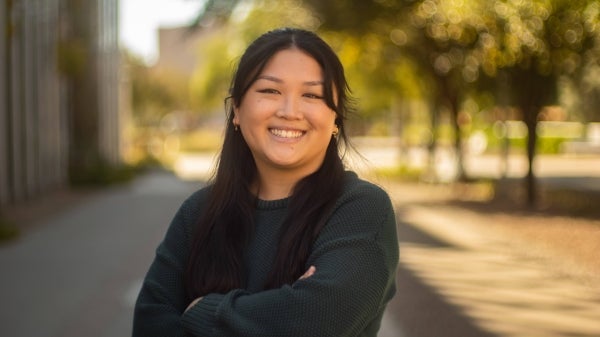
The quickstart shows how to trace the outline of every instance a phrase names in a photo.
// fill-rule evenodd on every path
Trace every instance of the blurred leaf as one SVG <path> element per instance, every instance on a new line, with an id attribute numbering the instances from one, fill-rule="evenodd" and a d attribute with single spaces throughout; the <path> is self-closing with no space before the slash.
<path id="1" fill-rule="evenodd" d="M 188 80 L 181 75 L 173 72 L 165 71 L 159 72 L 145 65 L 141 60 L 130 55 L 126 56 L 131 84 L 132 108 L 134 118 L 141 124 L 147 124 L 158 123 L 161 117 L 172 111 L 176 110 L 189 109 L 191 105 L 188 87 Z"/>

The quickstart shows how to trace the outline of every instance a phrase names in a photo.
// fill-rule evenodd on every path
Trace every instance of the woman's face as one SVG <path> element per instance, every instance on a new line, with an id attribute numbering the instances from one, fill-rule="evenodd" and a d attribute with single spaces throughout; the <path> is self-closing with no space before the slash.
<path id="1" fill-rule="evenodd" d="M 326 150 L 334 131 L 336 114 L 326 104 L 324 98 L 323 74 L 320 65 L 308 54 L 295 48 L 277 52 L 268 62 L 257 79 L 250 87 L 242 99 L 241 103 L 234 110 L 234 123 L 239 125 L 240 130 L 252 153 L 256 163 L 259 175 L 263 178 L 268 178 L 267 174 L 282 170 L 298 174 L 298 179 L 317 170 L 323 162 Z"/>

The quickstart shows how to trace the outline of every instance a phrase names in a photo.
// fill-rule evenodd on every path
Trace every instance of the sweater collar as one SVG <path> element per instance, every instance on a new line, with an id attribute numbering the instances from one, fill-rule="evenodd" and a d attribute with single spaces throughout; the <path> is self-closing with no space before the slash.
<path id="1" fill-rule="evenodd" d="M 281 199 L 269 200 L 257 199 L 256 208 L 258 210 L 274 210 L 286 208 L 289 204 L 290 197 Z M 345 179 L 348 181 L 357 179 L 357 174 L 352 171 L 345 171 Z"/>
<path id="2" fill-rule="evenodd" d="M 273 200 L 269 200 L 257 199 L 256 208 L 259 210 L 273 210 L 286 208 L 288 205 L 290 197 L 281 199 Z"/>

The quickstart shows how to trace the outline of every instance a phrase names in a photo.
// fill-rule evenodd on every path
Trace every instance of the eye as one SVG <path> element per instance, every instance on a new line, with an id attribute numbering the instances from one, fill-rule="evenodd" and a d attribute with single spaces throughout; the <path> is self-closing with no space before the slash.
<path id="1" fill-rule="evenodd" d="M 270 88 L 266 88 L 264 89 L 260 89 L 256 91 L 260 93 L 271 94 L 278 94 L 279 92 L 278 90 Z"/>
<path id="2" fill-rule="evenodd" d="M 302 96 L 313 99 L 323 99 L 323 96 L 317 94 L 311 93 L 307 93 Z"/>

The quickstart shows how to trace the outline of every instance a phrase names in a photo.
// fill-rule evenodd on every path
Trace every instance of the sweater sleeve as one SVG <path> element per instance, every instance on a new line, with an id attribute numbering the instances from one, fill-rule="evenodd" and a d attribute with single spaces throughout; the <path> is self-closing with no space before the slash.
<path id="1" fill-rule="evenodd" d="M 309 278 L 278 288 L 251 294 L 243 290 L 234 290 L 224 294 L 210 294 L 183 315 L 183 325 L 193 336 L 262 336 L 333 336 L 338 337 L 370 335 L 375 336 L 385 306 L 395 292 L 395 274 L 398 261 L 398 246 L 394 213 L 388 197 L 382 190 L 371 188 L 362 193 L 357 193 L 343 201 L 336 210 L 314 245 L 306 267 L 313 265 L 317 268 L 315 274 Z M 363 334 L 369 326 L 373 333 Z"/>
<path id="2" fill-rule="evenodd" d="M 163 240 L 157 248 L 155 257 L 145 277 L 135 305 L 133 324 L 133 337 L 183 337 L 188 335 L 181 324 L 181 315 L 187 306 L 183 284 L 183 276 L 188 256 L 188 236 L 187 229 L 193 217 L 189 215 L 193 211 L 192 203 L 196 202 L 195 198 L 191 198 L 185 201 L 174 217 Z"/>

